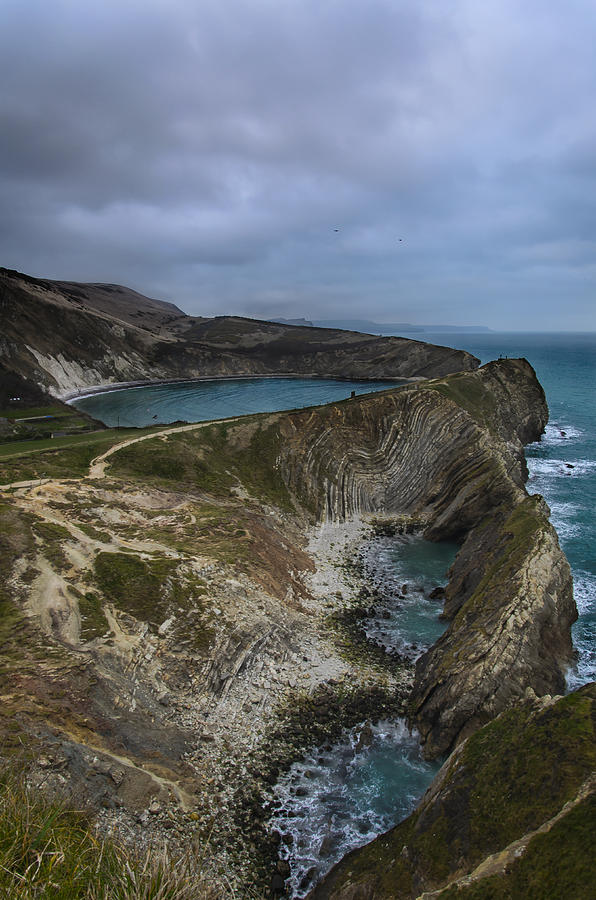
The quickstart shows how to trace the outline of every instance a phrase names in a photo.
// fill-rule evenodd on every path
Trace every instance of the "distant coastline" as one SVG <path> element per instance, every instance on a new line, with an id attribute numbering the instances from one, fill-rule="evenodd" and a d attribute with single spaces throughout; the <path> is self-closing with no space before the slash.
<path id="1" fill-rule="evenodd" d="M 401 334 L 410 334 L 419 335 L 443 333 L 449 334 L 460 333 L 468 334 L 479 333 L 494 333 L 492 329 L 486 326 L 478 325 L 459 326 L 455 325 L 417 325 L 410 323 L 380 323 L 372 320 L 360 319 L 343 319 L 311 320 L 304 318 L 285 318 L 279 317 L 269 319 L 269 321 L 281 324 L 302 327 L 309 327 L 335 329 L 354 331 L 370 334 L 388 336 L 395 336 Z"/>

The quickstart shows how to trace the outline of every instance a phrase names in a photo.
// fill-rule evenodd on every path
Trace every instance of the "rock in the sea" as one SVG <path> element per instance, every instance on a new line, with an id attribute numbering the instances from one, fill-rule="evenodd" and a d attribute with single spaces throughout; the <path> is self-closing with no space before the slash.
<path id="1" fill-rule="evenodd" d="M 366 722 L 360 732 L 355 748 L 356 752 L 360 752 L 371 745 L 373 741 L 373 733 L 372 728 L 369 722 Z"/>

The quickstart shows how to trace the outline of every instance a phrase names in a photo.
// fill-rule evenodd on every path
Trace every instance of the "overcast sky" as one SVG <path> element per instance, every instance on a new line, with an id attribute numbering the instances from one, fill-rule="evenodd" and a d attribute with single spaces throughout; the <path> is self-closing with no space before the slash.
<path id="1" fill-rule="evenodd" d="M 123 283 L 153 297 L 174 301 L 188 313 L 321 318 L 363 317 L 383 321 L 484 325 L 512 329 L 596 329 L 596 2 L 589 0 L 244 0 L 1 0 L 0 15 L 0 264 L 42 277 Z"/>

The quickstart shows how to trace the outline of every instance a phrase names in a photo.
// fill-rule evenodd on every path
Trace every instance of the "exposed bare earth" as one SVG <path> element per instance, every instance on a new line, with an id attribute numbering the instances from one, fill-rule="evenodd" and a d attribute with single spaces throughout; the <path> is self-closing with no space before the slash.
<path id="1" fill-rule="evenodd" d="M 223 847 L 240 848 L 227 874 L 253 872 L 255 854 L 238 821 L 239 794 L 262 791 L 262 781 L 251 788 L 251 766 L 269 754 L 270 734 L 278 727 L 284 702 L 291 708 L 322 685 L 384 684 L 388 692 L 399 682 L 362 664 L 356 680 L 354 664 L 341 656 L 325 623 L 330 610 L 350 598 L 357 586 L 338 563 L 368 529 L 364 522 L 305 527 L 305 519 L 263 507 L 238 488 L 226 501 L 131 484 L 111 475 L 110 464 L 119 451 L 145 440 L 167 440 L 172 434 L 199 431 L 210 423 L 201 423 L 124 441 L 92 460 L 87 477 L 8 484 L 1 488 L 23 522 L 30 523 L 34 539 L 31 549 L 17 560 L 8 586 L 36 630 L 41 628 L 41 661 L 26 658 L 10 665 L 3 699 L 5 716 L 13 715 L 27 734 L 43 741 L 42 770 L 44 783 L 72 785 L 99 804 L 101 825 L 119 830 L 135 842 L 167 838 L 173 846 L 209 832 L 223 868 L 228 867 Z M 97 559 L 122 561 L 122 555 L 158 569 L 164 591 L 149 598 L 153 585 L 143 585 L 145 596 L 131 605 L 126 596 L 109 598 L 100 613 L 95 599 L 110 579 L 98 584 Z M 249 531 L 267 562 L 266 571 L 252 561 L 239 567 L 234 557 Z M 59 648 L 60 665 L 51 663 L 50 647 Z M 42 526 L 58 529 L 55 537 Z"/>
<path id="2" fill-rule="evenodd" d="M 119 285 L 81 284 L 34 278 L 14 271 L 0 268 L 0 312 L 1 316 L 0 369 L 6 377 L 17 378 L 59 397 L 99 385 L 212 376 L 286 374 L 326 375 L 354 378 L 396 378 L 425 377 L 478 367 L 478 360 L 466 352 L 396 337 L 385 338 L 341 330 L 293 326 L 229 316 L 210 319 L 188 316 L 171 304 L 148 298 Z"/>
<path id="3" fill-rule="evenodd" d="M 409 698 L 430 754 L 459 744 L 472 731 L 523 699 L 530 685 L 541 695 L 558 688 L 571 651 L 569 628 L 575 614 L 568 569 L 542 503 L 526 496 L 523 443 L 538 437 L 548 416 L 544 395 L 530 366 L 524 360 L 503 360 L 482 369 L 311 410 L 170 428 L 123 441 L 92 460 L 87 475 L 5 485 L 0 510 L 0 548 L 8 577 L 0 588 L 1 727 L 10 742 L 25 738 L 37 748 L 39 779 L 52 786 L 68 785 L 98 809 L 101 827 L 119 830 L 135 844 L 166 839 L 173 849 L 208 838 L 213 859 L 237 883 L 269 885 L 276 858 L 275 835 L 267 836 L 264 801 L 279 772 L 306 747 L 331 741 L 344 726 L 375 716 L 404 714 Z M 388 517 L 396 528 L 422 527 L 430 538 L 467 538 L 447 592 L 447 613 L 452 619 L 439 656 L 430 652 L 420 659 L 415 694 L 411 666 L 352 642 L 332 615 L 359 592 L 358 575 L 341 561 L 365 535 L 371 516 Z M 549 548 L 535 567 L 537 544 Z M 512 612 L 509 599 L 524 594 Z M 439 691 L 449 700 L 435 704 Z"/>

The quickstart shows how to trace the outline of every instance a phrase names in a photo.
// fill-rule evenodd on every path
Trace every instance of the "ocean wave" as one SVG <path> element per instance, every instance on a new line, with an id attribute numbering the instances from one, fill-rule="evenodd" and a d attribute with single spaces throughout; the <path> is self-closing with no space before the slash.
<path id="1" fill-rule="evenodd" d="M 531 447 L 550 446 L 559 445 L 576 441 L 584 435 L 584 431 L 569 424 L 553 422 L 546 425 L 545 431 L 540 440 L 529 445 Z"/>
<path id="2" fill-rule="evenodd" d="M 596 605 L 596 576 L 591 573 L 583 571 L 574 571 L 573 575 L 574 585 L 574 595 L 579 615 L 585 615 L 591 612 Z"/>
<path id="3" fill-rule="evenodd" d="M 551 512 L 550 519 L 560 538 L 566 539 L 579 536 L 582 532 L 584 527 L 581 521 L 581 514 L 585 508 L 578 504 L 570 502 L 559 502 L 550 500 L 549 505 Z"/>
<path id="4" fill-rule="evenodd" d="M 557 478 L 563 477 L 570 478 L 575 478 L 585 476 L 589 474 L 596 469 L 596 460 L 584 459 L 579 459 L 571 461 L 560 459 L 529 457 L 527 461 L 529 473 L 529 482 L 536 479 Z"/>
<path id="5" fill-rule="evenodd" d="M 567 672 L 567 686 L 568 690 L 574 690 L 596 679 L 596 627 L 591 627 L 580 640 L 576 639 L 575 645 L 578 653 L 578 661 Z"/>
<path id="6" fill-rule="evenodd" d="M 346 733 L 335 745 L 316 749 L 294 764 L 274 788 L 278 806 L 269 824 L 283 836 L 280 851 L 291 865 L 289 882 L 292 897 L 303 897 L 316 880 L 349 851 L 368 842 L 410 813 L 433 777 L 437 767 L 422 759 L 417 733 L 411 733 L 403 719 L 380 722 L 376 725 L 363 724 Z"/>
<path id="7" fill-rule="evenodd" d="M 574 584 L 574 596 L 579 615 L 577 622 L 572 626 L 573 643 L 578 656 L 574 665 L 567 671 L 567 686 L 569 690 L 573 690 L 587 683 L 596 679 L 596 574 L 583 570 L 575 570 L 573 574 Z"/>
<path id="8" fill-rule="evenodd" d="M 558 535 L 559 539 L 565 542 L 572 538 L 578 537 L 582 531 L 582 527 L 578 524 L 559 519 L 553 517 L 551 521 Z"/>

